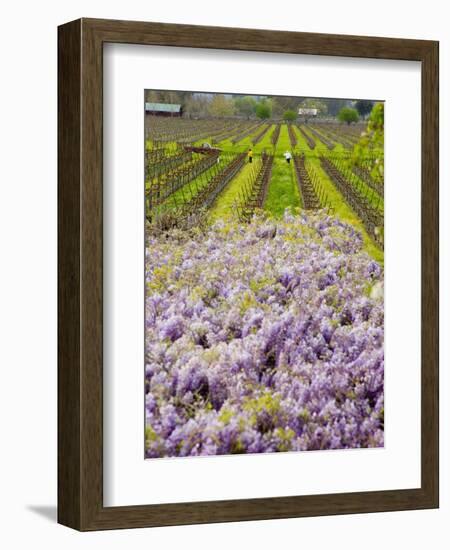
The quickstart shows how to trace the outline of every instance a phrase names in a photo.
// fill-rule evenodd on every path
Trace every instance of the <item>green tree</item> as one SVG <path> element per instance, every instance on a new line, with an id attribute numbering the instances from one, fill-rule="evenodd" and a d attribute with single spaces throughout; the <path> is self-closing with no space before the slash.
<path id="1" fill-rule="evenodd" d="M 242 116 L 249 118 L 255 113 L 256 101 L 253 97 L 249 96 L 239 96 L 234 99 L 234 104 L 236 113 Z"/>
<path id="2" fill-rule="evenodd" d="M 329 99 L 325 100 L 327 107 L 327 111 L 328 115 L 335 117 L 338 113 L 342 107 L 349 106 L 350 103 L 349 100 L 343 99 Z"/>
<path id="3" fill-rule="evenodd" d="M 267 119 L 271 117 L 272 112 L 271 103 L 266 100 L 261 100 L 263 101 L 258 102 L 255 109 L 256 115 L 258 118 L 263 119 Z"/>
<path id="4" fill-rule="evenodd" d="M 290 110 L 296 111 L 298 106 L 299 101 L 299 97 L 289 96 L 275 96 L 271 98 L 272 104 L 272 115 L 275 117 L 282 117 L 285 111 Z"/>
<path id="5" fill-rule="evenodd" d="M 302 108 L 313 109 L 317 109 L 318 113 L 318 115 L 323 115 L 327 114 L 327 106 L 326 102 L 319 99 L 313 98 L 305 98 L 300 102 L 299 107 Z"/>
<path id="6" fill-rule="evenodd" d="M 359 119 L 358 111 L 356 109 L 349 107 L 343 107 L 339 112 L 337 116 L 338 120 L 341 122 L 345 122 L 349 125 L 353 122 L 357 122 Z"/>
<path id="7" fill-rule="evenodd" d="M 222 94 L 215 94 L 212 99 L 208 107 L 208 111 L 211 116 L 216 117 L 225 117 L 234 116 L 235 112 L 234 102 L 232 100 L 228 99 Z"/>
<path id="8" fill-rule="evenodd" d="M 374 105 L 374 102 L 369 100 L 357 100 L 355 104 L 355 108 L 356 108 L 360 116 L 364 118 L 371 112 Z"/>
<path id="9" fill-rule="evenodd" d="M 195 96 L 191 95 L 186 101 L 184 105 L 184 112 L 187 117 L 198 117 L 202 118 L 207 116 L 209 111 L 209 103 L 207 99 L 203 96 Z"/>
<path id="10" fill-rule="evenodd" d="M 384 176 L 384 103 L 376 103 L 373 108 L 369 117 L 366 131 L 362 133 L 360 140 L 355 146 L 352 155 L 352 160 L 354 164 L 362 166 L 369 161 L 371 174 L 374 178 L 382 179 Z"/>
<path id="11" fill-rule="evenodd" d="M 297 114 L 295 110 L 286 110 L 283 115 L 283 120 L 290 122 L 295 121 L 297 118 Z"/>
<path id="12" fill-rule="evenodd" d="M 155 90 L 146 90 L 146 101 L 151 102 L 161 103 L 182 104 L 186 96 L 191 94 L 188 92 L 178 92 Z"/>

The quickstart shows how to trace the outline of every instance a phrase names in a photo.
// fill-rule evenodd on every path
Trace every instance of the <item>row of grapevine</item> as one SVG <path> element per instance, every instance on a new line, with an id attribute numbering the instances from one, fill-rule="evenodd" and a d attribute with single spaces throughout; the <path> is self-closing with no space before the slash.
<path id="1" fill-rule="evenodd" d="M 304 154 L 294 156 L 294 164 L 299 191 L 304 209 L 327 209 L 331 214 L 334 210 L 329 199 L 328 195 L 320 178 L 310 162 L 305 158 Z"/>
<path id="2" fill-rule="evenodd" d="M 326 137 L 322 133 L 318 131 L 314 128 L 310 126 L 308 126 L 309 131 L 318 139 L 324 143 L 329 150 L 331 150 L 335 147 L 335 143 Z"/>
<path id="3" fill-rule="evenodd" d="M 155 152 L 164 152 L 164 150 L 158 149 L 154 151 L 146 151 L 145 168 L 145 172 L 146 180 L 151 180 L 165 173 L 169 172 L 186 163 L 192 161 L 192 153 L 184 150 L 180 150 L 174 154 L 170 155 L 165 154 L 159 155 L 159 160 L 155 162 L 153 159 L 155 158 Z"/>
<path id="4" fill-rule="evenodd" d="M 245 162 L 245 153 L 229 157 L 220 165 L 216 163 L 213 169 L 213 174 L 200 186 L 196 180 L 192 185 L 188 183 L 181 191 L 178 197 L 174 195 L 167 201 L 152 209 L 147 208 L 147 219 L 150 224 L 149 229 L 150 233 L 157 233 L 171 228 L 188 229 L 195 226 L 200 226 L 204 223 L 207 211 L 212 205 L 218 196 L 243 167 Z"/>
<path id="5" fill-rule="evenodd" d="M 249 221 L 252 217 L 256 209 L 263 208 L 266 199 L 272 171 L 273 161 L 273 156 L 263 152 L 261 159 L 261 167 L 252 177 L 251 181 L 242 187 L 239 200 L 235 202 L 235 208 L 238 216 L 241 221 Z"/>
<path id="6" fill-rule="evenodd" d="M 276 146 L 280 135 L 281 125 L 277 123 L 271 135 L 271 142 L 274 148 Z"/>
<path id="7" fill-rule="evenodd" d="M 384 220 L 383 215 L 379 208 L 380 204 L 374 204 L 374 196 L 369 196 L 363 187 L 352 184 L 345 176 L 335 165 L 330 158 L 322 157 L 321 162 L 322 167 L 335 186 L 343 196 L 347 203 L 357 215 L 363 224 L 367 232 L 371 237 L 380 247 L 384 247 Z"/>
<path id="8" fill-rule="evenodd" d="M 158 178 L 150 182 L 146 192 L 147 206 L 151 209 L 165 201 L 171 195 L 185 185 L 216 164 L 219 156 L 219 152 L 212 151 L 170 171 L 163 174 Z"/>
<path id="9" fill-rule="evenodd" d="M 299 129 L 303 137 L 306 141 L 309 148 L 309 149 L 314 150 L 316 146 L 316 142 L 315 141 L 305 130 L 302 126 L 299 126 Z"/>
<path id="10" fill-rule="evenodd" d="M 314 125 L 313 128 L 319 131 L 322 135 L 331 140 L 342 145 L 345 149 L 349 149 L 353 147 L 353 142 L 349 140 L 349 139 L 345 134 L 340 131 L 335 130 L 330 128 L 329 125 Z"/>
<path id="11" fill-rule="evenodd" d="M 223 120 L 219 121 L 212 119 L 195 120 L 187 119 L 164 117 L 151 116 L 146 118 L 146 139 L 157 145 L 162 145 L 169 142 L 189 143 L 213 136 L 232 128 L 236 126 L 236 122 Z"/>
<path id="12" fill-rule="evenodd" d="M 238 143 L 257 130 L 262 124 L 261 122 L 257 123 L 254 123 L 245 130 L 240 132 L 232 138 L 231 139 L 232 144 L 234 145 Z"/>
<path id="13" fill-rule="evenodd" d="M 296 147 L 298 141 L 297 139 L 297 135 L 296 135 L 292 124 L 288 124 L 288 129 L 290 141 L 291 145 L 293 149 Z"/>
<path id="14" fill-rule="evenodd" d="M 270 129 L 271 125 L 265 125 L 261 131 L 252 138 L 252 145 L 254 146 L 262 140 L 268 131 Z"/>
<path id="15" fill-rule="evenodd" d="M 305 165 L 305 159 L 304 155 L 294 155 L 294 164 L 298 186 L 303 206 L 306 209 L 317 209 L 321 207 L 321 203 L 312 183 L 311 179 Z"/>

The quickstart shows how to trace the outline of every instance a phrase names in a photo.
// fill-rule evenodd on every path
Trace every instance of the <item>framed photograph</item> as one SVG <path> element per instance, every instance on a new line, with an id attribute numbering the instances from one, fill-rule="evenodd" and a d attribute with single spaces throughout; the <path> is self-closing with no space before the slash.
<path id="1" fill-rule="evenodd" d="M 90 19 L 81 19 L 58 27 L 58 281 L 58 522 L 80 531 L 433 508 L 438 507 L 438 42 L 428 41 Z"/>

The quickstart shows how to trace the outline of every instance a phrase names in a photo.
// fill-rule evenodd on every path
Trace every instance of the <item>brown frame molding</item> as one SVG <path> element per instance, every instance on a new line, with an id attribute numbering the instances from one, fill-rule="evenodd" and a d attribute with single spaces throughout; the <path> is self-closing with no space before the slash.
<path id="1" fill-rule="evenodd" d="M 431 41 L 319 34 L 247 29 L 88 19 L 80 19 L 58 27 L 58 522 L 81 531 L 106 529 L 173 525 L 434 508 L 438 506 L 439 431 L 438 426 L 438 287 L 439 252 L 438 247 L 438 157 L 439 153 L 438 114 L 438 42 Z M 103 507 L 102 362 L 102 95 L 103 45 L 107 42 L 189 47 L 420 61 L 422 66 L 422 405 L 421 489 L 417 489 L 204 502 L 118 507 Z"/>

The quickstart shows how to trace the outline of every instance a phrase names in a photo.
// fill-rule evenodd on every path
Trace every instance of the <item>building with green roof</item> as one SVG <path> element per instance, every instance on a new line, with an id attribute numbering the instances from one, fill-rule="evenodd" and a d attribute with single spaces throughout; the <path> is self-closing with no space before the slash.
<path id="1" fill-rule="evenodd" d="M 146 102 L 145 105 L 145 113 L 151 115 L 160 116 L 181 117 L 183 113 L 183 108 L 181 104 L 177 104 Z"/>

